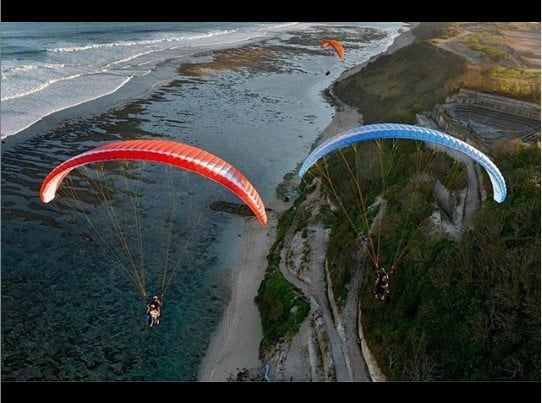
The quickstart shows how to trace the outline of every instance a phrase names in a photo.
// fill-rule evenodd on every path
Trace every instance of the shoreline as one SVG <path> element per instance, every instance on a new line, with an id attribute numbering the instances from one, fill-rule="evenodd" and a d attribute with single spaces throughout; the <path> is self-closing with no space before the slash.
<path id="1" fill-rule="evenodd" d="M 231 297 L 224 314 L 212 338 L 198 374 L 198 381 L 227 381 L 229 377 L 234 377 L 242 370 L 261 369 L 263 364 L 259 357 L 259 347 L 262 337 L 262 330 L 260 314 L 254 300 L 261 282 L 264 278 L 267 266 L 267 255 L 275 239 L 278 216 L 294 202 L 285 203 L 275 197 L 268 205 L 273 211 L 269 216 L 268 227 L 263 231 L 255 220 L 246 220 L 239 245 L 245 245 L 237 250 L 231 277 Z M 408 29 L 395 37 L 393 42 L 385 51 L 374 56 L 364 63 L 344 71 L 328 88 L 329 94 L 326 101 L 336 110 L 332 120 L 315 140 L 311 148 L 337 132 L 362 123 L 361 114 L 355 109 L 345 104 L 331 92 L 335 83 L 355 73 L 380 56 L 392 53 L 397 50 L 412 43 L 416 37 L 410 31 L 420 23 L 409 23 Z M 246 245 L 251 245 L 250 254 L 246 249 Z"/>
<path id="2" fill-rule="evenodd" d="M 240 233 L 239 246 L 235 252 L 235 256 L 230 277 L 231 297 L 223 316 L 212 338 L 205 357 L 200 367 L 198 375 L 198 381 L 227 381 L 229 376 L 233 376 L 245 369 L 252 369 L 261 367 L 261 362 L 259 358 L 259 346 L 263 336 L 259 311 L 254 302 L 259 287 L 264 277 L 267 266 L 267 254 L 274 242 L 279 215 L 288 208 L 289 204 L 275 198 L 269 205 L 268 226 L 263 229 L 256 219 L 244 219 L 243 228 Z"/>
<path id="3" fill-rule="evenodd" d="M 155 69 L 147 75 L 134 77 L 113 92 L 70 106 L 51 112 L 20 131 L 2 138 L 2 152 L 35 137 L 40 133 L 58 129 L 65 125 L 77 123 L 84 120 L 97 117 L 105 114 L 119 111 L 134 102 L 147 99 L 157 90 L 163 86 L 168 86 L 180 61 L 184 56 L 177 57 L 169 59 L 157 65 Z"/>

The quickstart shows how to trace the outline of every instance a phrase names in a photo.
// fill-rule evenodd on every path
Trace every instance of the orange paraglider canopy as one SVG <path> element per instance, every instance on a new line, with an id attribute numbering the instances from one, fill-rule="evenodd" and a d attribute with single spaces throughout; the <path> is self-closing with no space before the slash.
<path id="1" fill-rule="evenodd" d="M 339 58 L 344 59 L 345 53 L 343 45 L 338 40 L 330 39 L 325 39 L 321 41 L 321 44 L 322 48 L 326 48 L 329 46 L 333 47 L 333 48 L 339 57 Z"/>

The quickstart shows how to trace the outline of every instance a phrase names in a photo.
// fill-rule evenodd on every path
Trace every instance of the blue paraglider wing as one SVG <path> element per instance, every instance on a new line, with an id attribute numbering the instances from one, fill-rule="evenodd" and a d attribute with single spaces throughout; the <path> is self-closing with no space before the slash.
<path id="1" fill-rule="evenodd" d="M 360 142 L 382 139 L 406 139 L 419 140 L 433 143 L 459 151 L 465 154 L 477 162 L 485 169 L 489 176 L 493 187 L 493 197 L 496 202 L 501 203 L 505 200 L 507 193 L 505 180 L 497 166 L 492 162 L 488 156 L 465 142 L 439 131 L 418 126 L 402 124 L 375 124 L 357 127 L 336 135 L 329 139 L 313 150 L 303 163 L 298 174 L 302 178 L 305 172 L 321 158 L 335 150 Z"/>

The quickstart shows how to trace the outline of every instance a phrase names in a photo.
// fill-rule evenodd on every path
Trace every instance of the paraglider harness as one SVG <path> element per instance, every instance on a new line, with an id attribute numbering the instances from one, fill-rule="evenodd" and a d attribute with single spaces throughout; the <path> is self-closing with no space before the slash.
<path id="1" fill-rule="evenodd" d="M 151 300 L 147 305 L 147 309 L 146 313 L 147 315 L 147 319 L 146 323 L 149 328 L 151 328 L 155 325 L 159 325 L 160 321 L 161 309 L 163 306 L 163 300 L 157 296 L 154 296 Z"/>
<path id="2" fill-rule="evenodd" d="M 374 294 L 375 298 L 380 298 L 383 300 L 389 293 L 389 274 L 382 268 L 377 268 L 377 277 L 375 283 L 374 290 Z"/>

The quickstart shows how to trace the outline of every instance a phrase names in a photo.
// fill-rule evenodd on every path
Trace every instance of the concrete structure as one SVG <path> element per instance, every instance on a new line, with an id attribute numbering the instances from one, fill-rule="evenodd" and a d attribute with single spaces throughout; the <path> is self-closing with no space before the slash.
<path id="1" fill-rule="evenodd" d="M 458 93 L 447 98 L 444 104 L 437 104 L 430 113 L 424 114 L 426 118 L 431 118 L 440 129 L 459 138 L 470 142 L 487 151 L 495 141 L 506 141 L 516 138 L 528 143 L 540 142 L 540 105 L 495 95 L 482 93 L 461 88 Z"/>

